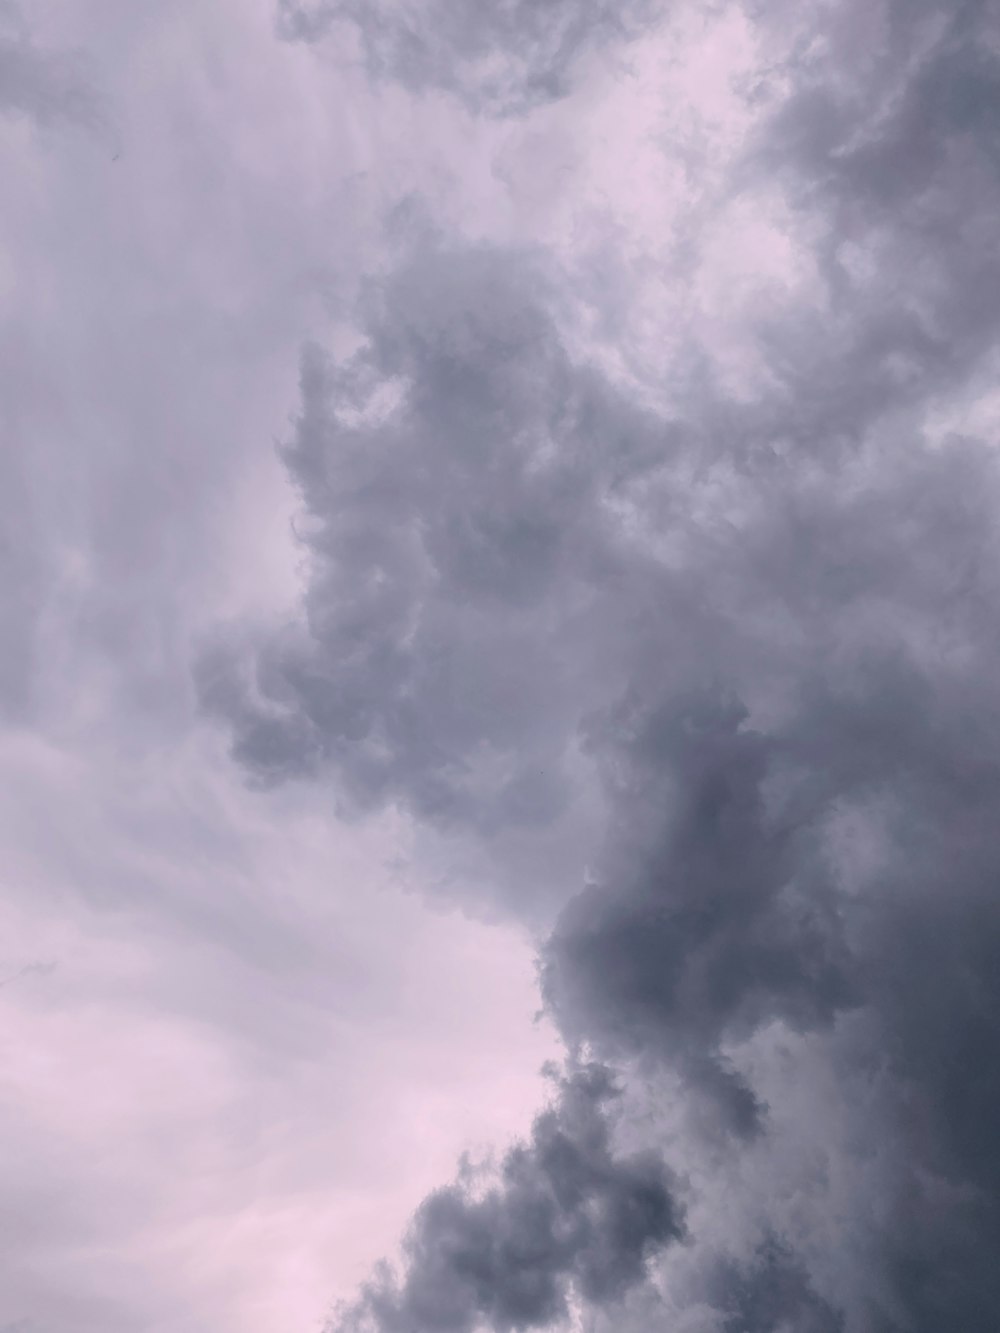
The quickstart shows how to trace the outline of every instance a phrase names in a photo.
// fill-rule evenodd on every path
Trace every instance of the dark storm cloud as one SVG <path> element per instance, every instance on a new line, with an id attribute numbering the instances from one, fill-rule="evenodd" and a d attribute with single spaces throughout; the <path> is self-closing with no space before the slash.
<path id="1" fill-rule="evenodd" d="M 780 743 L 747 727 L 747 710 L 735 699 L 704 692 L 647 709 L 627 706 L 607 721 L 599 747 L 612 774 L 615 848 L 607 879 L 588 888 L 568 907 L 546 951 L 545 995 L 567 1035 L 621 1056 L 658 1054 L 682 1063 L 696 1084 L 717 1098 L 732 1126 L 743 1133 L 757 1127 L 758 1111 L 751 1094 L 722 1063 L 717 1051 L 725 1035 L 742 1034 L 778 1016 L 801 1028 L 827 1023 L 852 995 L 851 963 L 834 906 L 832 887 L 801 824 L 768 819 L 763 789 Z"/>
<path id="2" fill-rule="evenodd" d="M 498 1181 L 479 1193 L 463 1182 L 436 1191 L 421 1204 L 404 1244 L 405 1269 L 401 1280 L 387 1273 L 368 1287 L 358 1305 L 340 1313 L 331 1327 L 344 1333 L 357 1329 L 436 1330 L 465 1333 L 482 1326 L 505 1330 L 535 1328 L 564 1319 L 570 1290 L 599 1307 L 614 1301 L 643 1279 L 649 1252 L 681 1237 L 682 1220 L 660 1159 L 652 1152 L 617 1157 L 612 1149 L 608 1107 L 617 1094 L 607 1069 L 587 1064 L 561 1078 L 557 1102 L 536 1119 L 529 1142 L 513 1147 L 503 1160 Z"/>
<path id="3" fill-rule="evenodd" d="M 782 530 L 776 496 L 758 533 L 745 533 L 732 558 L 743 562 L 743 588 L 774 600 L 771 657 L 734 625 L 731 665 L 705 657 L 708 670 L 752 693 L 780 681 L 781 701 L 759 724 L 733 696 L 660 697 L 612 711 L 598 741 L 612 799 L 607 865 L 595 883 L 567 908 L 545 951 L 545 993 L 565 1032 L 606 1059 L 669 1063 L 716 1106 L 736 1135 L 767 1135 L 771 1109 L 727 1062 L 726 1051 L 776 1022 L 793 1032 L 819 1032 L 844 1019 L 836 1056 L 844 1089 L 857 1078 L 885 1079 L 877 1128 L 858 1120 L 855 1150 L 878 1157 L 893 1144 L 877 1205 L 883 1221 L 873 1226 L 868 1201 L 858 1199 L 858 1222 L 868 1239 L 865 1266 L 854 1275 L 864 1328 L 990 1328 L 1000 1306 L 993 1265 L 1000 1216 L 995 1129 L 1000 1091 L 994 1072 L 1000 1047 L 1000 905 L 995 888 L 1000 849 L 994 826 L 1000 776 L 1000 692 L 996 686 L 998 558 L 995 518 L 1000 492 L 996 456 L 977 442 L 954 440 L 935 453 L 912 437 L 900 452 L 879 440 L 867 460 L 866 491 L 847 473 L 838 483 L 830 474 L 799 532 L 815 549 L 801 552 Z M 846 810 L 859 817 L 855 837 L 877 829 L 878 857 L 849 894 L 842 887 L 853 854 L 840 820 Z M 803 637 L 789 643 L 781 619 L 792 611 Z M 755 563 L 766 550 L 767 584 L 757 584 Z"/>
<path id="4" fill-rule="evenodd" d="M 601 0 L 516 0 L 512 3 L 477 3 L 473 0 L 434 0 L 432 4 L 393 0 L 279 0 L 280 27 L 287 36 L 313 42 L 331 32 L 356 34 L 367 67 L 374 77 L 393 79 L 411 90 L 442 89 L 459 97 L 473 109 L 502 115 L 520 112 L 567 94 L 576 59 L 584 53 L 628 38 L 653 18 L 660 6 L 653 0 L 626 0 L 623 4 Z"/>
<path id="5" fill-rule="evenodd" d="M 803 1269 L 786 1247 L 770 1236 L 745 1263 L 723 1260 L 712 1272 L 708 1294 L 711 1305 L 722 1314 L 721 1333 L 774 1333 L 787 1329 L 799 1333 L 844 1333 L 844 1317 L 815 1293 Z"/>
<path id="6" fill-rule="evenodd" d="M 327 777 L 355 804 L 398 803 L 425 821 L 488 840 L 514 825 L 571 849 L 563 820 L 589 782 L 601 790 L 602 848 L 542 952 L 545 1000 L 571 1046 L 644 1073 L 669 1070 L 725 1132 L 712 1141 L 713 1167 L 756 1227 L 777 1207 L 764 1188 L 748 1200 L 735 1161 L 783 1163 L 779 1104 L 802 1076 L 793 1061 L 763 1095 L 744 1056 L 777 1031 L 830 1065 L 846 1132 L 824 1169 L 850 1269 L 840 1291 L 823 1284 L 820 1240 L 784 1229 L 753 1258 L 724 1260 L 710 1302 L 731 1328 L 988 1333 L 1000 1318 L 994 1258 L 1000 1238 L 1000 894 L 1000 757 L 998 463 L 994 442 L 936 430 L 934 419 L 979 393 L 1000 321 L 1000 171 L 996 143 L 1000 69 L 991 7 L 885 6 L 796 11 L 806 32 L 733 178 L 732 195 L 781 192 L 823 278 L 823 300 L 759 314 L 751 332 L 768 370 L 747 402 L 733 403 L 704 366 L 677 384 L 675 415 L 657 419 L 564 349 L 555 292 L 537 259 L 419 239 L 361 308 L 365 348 L 343 366 L 312 352 L 303 366 L 303 415 L 286 457 L 305 509 L 303 540 L 311 560 L 306 623 L 242 649 L 223 643 L 203 671 L 204 697 L 233 724 L 236 756 L 256 778 Z M 541 1242 L 526 1258 L 507 1245 L 524 1187 L 514 1154 L 486 1202 L 444 1190 L 417 1214 L 403 1283 L 373 1286 L 361 1310 L 379 1329 L 518 1327 L 558 1318 L 567 1282 L 602 1299 L 580 1255 L 553 1239 L 590 1216 L 581 1194 L 542 1217 Z M 539 1170 L 539 1128 L 528 1154 L 546 1199 L 554 1181 Z M 630 1251 L 673 1237 L 673 1222 Z M 509 900 L 546 891 L 519 881 Z M 816 1152 L 828 1108 L 816 1107 Z M 609 1233 L 598 1244 L 618 1271 Z"/>
<path id="7" fill-rule="evenodd" d="M 7 1 L 0 4 L 0 113 L 27 115 L 43 125 L 65 121 L 91 125 L 99 118 L 99 102 L 87 80 L 79 59 L 67 53 L 40 49 L 32 39 L 19 7 Z"/>

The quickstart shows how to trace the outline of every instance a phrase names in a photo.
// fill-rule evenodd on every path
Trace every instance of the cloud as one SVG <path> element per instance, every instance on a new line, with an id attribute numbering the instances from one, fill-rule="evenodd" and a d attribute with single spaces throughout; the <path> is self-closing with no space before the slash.
<path id="1" fill-rule="evenodd" d="M 724 1313 L 721 1333 L 770 1333 L 783 1328 L 795 1329 L 795 1333 L 843 1333 L 844 1317 L 816 1294 L 802 1268 L 782 1245 L 771 1236 L 754 1252 L 749 1262 L 741 1265 L 728 1261 L 721 1262 L 712 1274 L 711 1304 Z"/>
<path id="2" fill-rule="evenodd" d="M 998 734 L 996 362 L 998 318 L 997 27 L 988 4 L 819 3 L 676 9 L 688 68 L 647 6 L 440 4 L 284 8 L 286 35 L 357 43 L 352 68 L 272 37 L 272 5 L 70 7 L 32 33 L 12 17 L 0 41 L 4 171 L 24 181 L 3 213 L 4 538 L 1 547 L 6 864 L 4 980 L 37 957 L 58 967 L 0 990 L 10 1017 L 6 1258 L 0 1319 L 78 1328 L 287 1328 L 362 1269 L 470 1134 L 516 1132 L 538 1087 L 523 1067 L 543 1058 L 519 921 L 535 930 L 547 1017 L 558 1023 L 571 1065 L 552 1102 L 492 1176 L 461 1175 L 417 1208 L 398 1272 L 376 1274 L 340 1328 L 531 1327 L 568 1317 L 588 1328 L 825 1333 L 994 1333 L 997 1315 L 1000 916 L 996 907 Z M 23 134 L 14 117 L 52 125 L 91 115 L 75 50 L 98 32 L 102 79 L 136 150 L 97 166 L 75 136 Z M 189 695 L 187 667 L 209 624 L 218 627 L 195 669 L 203 704 L 227 728 L 237 765 L 227 768 Z M 295 549 L 269 437 L 283 426 L 302 339 L 300 408 L 279 454 L 297 504 Z M 649 19 L 639 81 L 617 79 L 609 55 Z M 631 121 L 638 85 L 663 109 Z M 428 912 L 443 896 L 467 914 Z"/>
<path id="3" fill-rule="evenodd" d="M 99 123 L 101 117 L 100 102 L 86 75 L 82 57 L 64 52 L 41 49 L 33 42 L 19 7 L 6 0 L 0 7 L 0 112 L 25 115 L 45 126 L 64 121 L 89 126 Z"/>
<path id="4" fill-rule="evenodd" d="M 761 120 L 735 179 L 759 198 L 780 189 L 811 241 L 827 286 L 827 299 L 798 318 L 759 326 L 771 370 L 787 387 L 782 413 L 800 437 L 819 434 L 856 441 L 874 415 L 905 410 L 968 375 L 979 357 L 991 348 L 997 325 L 996 304 L 986 296 L 1000 271 L 1000 248 L 986 223 L 999 195 L 995 127 L 1000 65 L 989 7 L 976 2 L 959 8 L 885 3 L 862 16 L 857 5 L 835 17 L 808 6 L 798 36 L 810 39 L 780 69 L 791 88 Z"/>
<path id="5" fill-rule="evenodd" d="M 302 369 L 303 408 L 284 458 L 304 504 L 300 538 L 311 569 L 306 626 L 250 643 L 250 656 L 223 638 L 199 669 L 203 698 L 234 725 L 236 757 L 262 782 L 325 774 L 335 783 L 346 810 L 397 802 L 425 822 L 498 846 L 501 857 L 536 859 L 528 894 L 540 890 L 538 863 L 555 839 L 561 852 L 574 819 L 575 736 L 580 700 L 593 689 L 592 639 L 605 625 L 603 608 L 621 577 L 604 500 L 650 467 L 665 445 L 666 428 L 593 372 L 571 362 L 543 299 L 545 273 L 525 256 L 430 242 L 367 292 L 360 309 L 368 341 L 345 366 L 309 350 Z"/>
<path id="6" fill-rule="evenodd" d="M 618 1158 L 612 1151 L 606 1106 L 617 1094 L 608 1070 L 595 1064 L 574 1068 L 560 1079 L 557 1102 L 535 1120 L 529 1143 L 515 1146 L 504 1157 L 497 1182 L 476 1193 L 463 1181 L 432 1193 L 419 1207 L 404 1243 L 405 1270 L 401 1281 L 388 1271 L 366 1289 L 359 1304 L 339 1313 L 330 1327 L 343 1332 L 359 1329 L 438 1329 L 466 1333 L 481 1326 L 506 1330 L 537 1328 L 566 1319 L 570 1293 L 596 1305 L 607 1305 L 642 1280 L 650 1251 L 682 1237 L 681 1215 L 660 1160 L 651 1152 Z"/>
<path id="7" fill-rule="evenodd" d="M 996 47 L 989 8 L 886 5 L 867 12 L 863 50 L 845 15 L 808 5 L 753 94 L 763 106 L 707 212 L 720 229 L 738 206 L 781 200 L 791 243 L 808 257 L 812 288 L 774 302 L 752 294 L 733 317 L 752 371 L 736 393 L 696 321 L 698 246 L 676 309 L 696 337 L 663 371 L 659 411 L 639 407 L 633 387 L 587 358 L 556 263 L 536 253 L 451 242 L 418 227 L 359 307 L 360 352 L 340 363 L 312 350 L 303 362 L 303 409 L 285 460 L 301 496 L 309 581 L 304 622 L 218 647 L 202 675 L 205 699 L 232 724 L 235 754 L 257 780 L 330 782 L 348 809 L 397 805 L 445 833 L 481 842 L 498 870 L 484 891 L 517 908 L 550 891 L 542 866 L 586 864 L 541 954 L 544 997 L 571 1049 L 622 1068 L 635 1107 L 645 1107 L 694 1183 L 688 1247 L 665 1247 L 657 1268 L 665 1291 L 686 1254 L 723 1255 L 697 1298 L 717 1327 L 876 1330 L 992 1329 L 1000 1304 L 992 1263 L 1000 1220 L 994 1061 L 1000 1041 L 1000 916 L 991 890 L 999 852 L 993 816 L 1000 774 L 996 649 L 998 459 L 991 441 L 954 425 L 987 381 L 998 330 Z M 510 1225 L 504 1193 L 485 1206 L 445 1190 L 416 1215 L 407 1272 L 448 1294 L 456 1255 L 502 1249 Z M 419 1309 L 409 1279 L 372 1288 L 361 1308 L 376 1327 L 519 1326 L 514 1311 L 466 1283 L 452 1308 Z M 670 1121 L 644 1080 L 673 1080 L 679 1106 Z M 797 1080 L 822 1076 L 829 1102 L 803 1108 Z M 784 6 L 756 7 L 762 41 L 788 16 Z M 505 839 L 513 828 L 547 856 L 515 860 Z M 559 1316 L 554 1288 L 543 1286 L 536 1317 Z M 572 818 L 582 801 L 588 813 L 584 857 Z M 548 1272 L 575 1271 L 548 1248 Z"/>
<path id="8" fill-rule="evenodd" d="M 474 110 L 499 115 L 522 114 L 536 105 L 567 95 L 576 62 L 584 54 L 625 40 L 654 19 L 660 7 L 654 0 L 632 0 L 614 5 L 604 0 L 550 0 L 478 5 L 464 0 L 436 0 L 432 5 L 380 0 L 369 4 L 340 0 L 279 0 L 280 30 L 288 37 L 313 43 L 335 31 L 339 40 L 349 33 L 356 37 L 363 61 L 374 78 L 395 81 L 414 93 L 437 88 L 455 95 Z"/>
<path id="9" fill-rule="evenodd" d="M 804 1029 L 826 1023 L 853 998 L 852 965 L 829 882 L 801 825 L 769 820 L 763 787 L 775 760 L 775 740 L 747 727 L 747 710 L 735 699 L 704 692 L 649 708 L 627 706 L 607 721 L 599 747 L 614 776 L 614 845 L 607 877 L 583 892 L 567 907 L 546 949 L 542 989 L 567 1035 L 616 1056 L 657 1054 L 685 1065 L 694 1079 L 720 1098 L 734 1127 L 746 1133 L 757 1126 L 759 1111 L 750 1093 L 718 1059 L 724 1037 L 744 1034 L 777 1017 Z"/>

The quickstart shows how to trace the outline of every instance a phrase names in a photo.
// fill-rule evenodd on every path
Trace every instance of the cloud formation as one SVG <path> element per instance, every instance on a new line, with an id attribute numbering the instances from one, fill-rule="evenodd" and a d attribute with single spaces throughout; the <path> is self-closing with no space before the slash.
<path id="1" fill-rule="evenodd" d="M 241 652 L 217 651 L 205 696 L 234 726 L 236 755 L 255 776 L 331 780 L 350 803 L 399 803 L 420 820 L 490 844 L 507 904 L 548 892 L 541 865 L 580 862 L 571 813 L 582 799 L 600 831 L 587 843 L 587 883 L 565 907 L 541 954 L 544 997 L 570 1047 L 632 1071 L 639 1104 L 643 1077 L 671 1079 L 699 1116 L 673 1145 L 707 1199 L 729 1195 L 736 1228 L 771 1236 L 755 1248 L 729 1230 L 730 1256 L 691 1219 L 690 1246 L 707 1257 L 699 1298 L 713 1329 L 991 1330 L 1000 1308 L 992 1261 L 1000 1231 L 995 1058 L 1000 1045 L 1000 913 L 995 894 L 1000 697 L 995 683 L 999 475 L 994 443 L 962 420 L 982 398 L 1000 322 L 996 131 L 1000 60 L 989 6 L 885 5 L 797 9 L 789 41 L 752 90 L 761 108 L 714 203 L 718 219 L 748 200 L 766 210 L 780 197 L 790 241 L 806 256 L 815 280 L 803 299 L 741 307 L 738 330 L 755 369 L 736 395 L 705 344 L 662 366 L 666 409 L 639 408 L 633 388 L 572 351 L 557 269 L 541 255 L 454 244 L 415 228 L 395 267 L 371 287 L 358 313 L 363 349 L 341 365 L 314 351 L 303 362 L 303 411 L 285 459 L 302 497 L 310 576 L 306 622 Z M 502 1247 L 521 1186 L 514 1172 L 486 1208 L 445 1191 L 419 1213 L 407 1252 L 413 1284 L 438 1273 L 440 1233 L 451 1256 Z M 832 1080 L 833 1107 L 793 1131 L 805 1157 L 825 1152 L 824 1185 L 796 1166 L 784 1113 L 798 1077 L 822 1067 Z M 407 1285 L 365 1298 L 375 1327 L 451 1328 L 452 1312 L 420 1307 Z M 466 1287 L 453 1326 L 518 1327 L 561 1311 L 540 1297 L 529 1320 Z M 513 828 L 547 846 L 547 861 L 508 861 L 499 832 Z M 558 1247 L 542 1247 L 550 1278 L 596 1295 Z M 783 5 L 756 5 L 751 15 L 763 42 L 790 18 Z M 797 1233 L 790 1197 L 812 1221 Z M 780 1200 L 759 1183 L 782 1179 Z"/>
<path id="2" fill-rule="evenodd" d="M 248 662 L 225 640 L 201 666 L 203 696 L 235 725 L 235 755 L 264 783 L 323 773 L 334 778 L 346 809 L 398 802 L 422 821 L 496 844 L 502 856 L 547 864 L 553 846 L 561 856 L 575 820 L 576 732 L 581 698 L 599 701 L 603 680 L 594 678 L 593 641 L 605 635 L 608 598 L 623 576 L 605 500 L 645 472 L 664 447 L 666 428 L 594 373 L 571 363 L 543 300 L 545 277 L 529 256 L 450 246 L 432 237 L 365 295 L 361 311 L 369 341 L 346 365 L 337 366 L 316 349 L 306 353 L 302 373 L 303 408 L 285 461 L 304 502 L 300 537 L 311 566 L 306 625 L 261 642 Z M 540 891 L 538 863 L 531 883 L 505 882 L 505 892 L 523 897 Z"/>
<path id="3" fill-rule="evenodd" d="M 772 1333 L 776 1330 L 787 1328 L 799 1333 L 843 1333 L 844 1317 L 815 1293 L 801 1267 L 780 1243 L 770 1236 L 753 1253 L 748 1262 L 741 1265 L 724 1260 L 713 1273 L 710 1303 L 722 1314 L 721 1333 Z"/>
<path id="4" fill-rule="evenodd" d="M 504 1158 L 497 1181 L 476 1192 L 465 1181 L 436 1191 L 421 1204 L 403 1245 L 405 1268 L 401 1281 L 388 1271 L 366 1288 L 360 1303 L 339 1313 L 332 1327 L 343 1332 L 364 1329 L 437 1329 L 466 1333 L 481 1326 L 520 1331 L 561 1322 L 568 1316 L 570 1291 L 597 1307 L 619 1297 L 642 1278 L 650 1252 L 682 1237 L 681 1215 L 659 1157 L 650 1151 L 617 1157 L 612 1150 L 606 1106 L 617 1094 L 609 1070 L 596 1064 L 574 1068 L 559 1080 L 557 1101 L 536 1119 L 529 1143 L 515 1145 Z"/>
<path id="5" fill-rule="evenodd" d="M 917 0 L 720 4 L 285 4 L 276 42 L 273 0 L 50 7 L 27 24 L 0 0 L 0 155 L 10 190 L 2 213 L 0 667 L 5 1032 L 0 1325 L 82 1333 L 284 1332 L 354 1281 L 424 1191 L 401 1252 L 334 1321 L 339 1333 L 424 1333 L 559 1325 L 612 1333 L 994 1333 L 999 1324 L 1000 920 L 995 809 L 1000 775 L 997 393 L 1000 40 L 994 5 Z M 99 135 L 44 133 L 97 114 L 74 51 L 85 47 L 125 148 L 120 160 Z M 447 1174 L 461 1142 L 529 1126 L 494 1172 Z M 552 1024 L 567 1062 L 549 1107 L 529 1122 Z M 546 1024 L 530 1028 L 534 991 L 525 924 L 533 931 Z M 305 341 L 297 416 L 271 459 L 293 397 L 297 349 Z"/>

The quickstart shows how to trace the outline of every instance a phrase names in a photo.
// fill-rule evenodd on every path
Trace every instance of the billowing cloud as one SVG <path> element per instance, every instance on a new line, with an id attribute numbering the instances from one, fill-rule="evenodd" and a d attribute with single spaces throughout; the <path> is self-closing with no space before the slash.
<path id="1" fill-rule="evenodd" d="M 733 319 L 747 371 L 735 389 L 697 317 L 699 244 L 687 237 L 692 276 L 677 278 L 677 319 L 692 341 L 661 368 L 657 410 L 638 406 L 634 384 L 589 360 L 556 263 L 540 254 L 450 242 L 419 228 L 358 309 L 361 350 L 341 362 L 313 351 L 303 361 L 303 410 L 285 457 L 301 499 L 310 584 L 303 623 L 216 651 L 202 672 L 206 700 L 232 723 L 236 756 L 257 779 L 309 778 L 332 784 L 348 809 L 397 804 L 441 832 L 486 846 L 496 878 L 484 891 L 523 911 L 571 866 L 581 877 L 541 952 L 544 999 L 571 1049 L 622 1068 L 638 1127 L 690 1175 L 689 1243 L 664 1248 L 656 1289 L 686 1329 L 988 1331 L 1000 1312 L 992 1261 L 1000 1231 L 997 1149 L 1000 940 L 994 807 L 1000 778 L 996 632 L 998 455 L 976 423 L 1000 324 L 995 127 L 1000 68 L 990 7 L 884 4 L 844 14 L 816 5 L 797 10 L 783 48 L 776 35 L 785 7 L 757 6 L 751 19 L 779 53 L 753 86 L 754 118 L 724 183 L 702 201 L 707 235 L 748 203 L 778 216 L 812 276 L 798 297 L 740 302 Z M 415 1218 L 402 1285 L 374 1285 L 360 1307 L 377 1328 L 521 1327 L 562 1313 L 559 1299 L 540 1296 L 529 1319 L 500 1304 L 495 1283 L 523 1182 L 505 1166 L 499 1194 L 434 1194 Z M 517 1272 L 536 1291 L 601 1295 L 549 1239 Z M 458 1265 L 467 1275 L 448 1309 L 418 1304 L 424 1280 L 445 1299 Z M 677 1105 L 667 1109 L 648 1089 L 670 1085 Z"/>
<path id="2" fill-rule="evenodd" d="M 607 630 L 606 608 L 623 576 L 607 499 L 643 475 L 666 448 L 667 429 L 593 372 L 571 363 L 543 298 L 545 273 L 526 255 L 454 248 L 431 239 L 363 299 L 368 342 L 345 366 L 310 350 L 302 366 L 303 410 L 285 459 L 305 506 L 299 534 L 311 567 L 306 624 L 263 642 L 245 663 L 225 640 L 200 668 L 204 697 L 235 724 L 237 757 L 263 782 L 323 773 L 335 779 L 346 809 L 397 802 L 423 821 L 495 844 L 532 874 L 521 895 L 540 892 L 540 868 L 579 822 L 576 733 L 581 699 L 601 699 L 593 643 Z"/>
<path id="3" fill-rule="evenodd" d="M 1000 1080 L 998 500 L 997 406 L 1000 35 L 994 5 L 920 0 L 693 3 L 284 3 L 276 41 L 274 0 L 28 7 L 0 3 L 0 158 L 9 189 L 0 221 L 0 640 L 3 1076 L 0 1325 L 22 1333 L 286 1332 L 355 1287 L 412 1211 L 400 1253 L 333 1317 L 335 1333 L 462 1333 L 566 1324 L 589 1333 L 993 1333 L 1000 1324 Z M 463 1144 L 505 1140 L 494 1169 L 451 1168 Z M 553 1053 L 564 1061 L 548 1106 L 534 1070 Z"/>
<path id="4" fill-rule="evenodd" d="M 682 1236 L 682 1220 L 661 1161 L 651 1152 L 616 1157 L 612 1149 L 606 1107 L 617 1094 L 608 1070 L 596 1064 L 575 1068 L 559 1080 L 558 1100 L 536 1119 L 529 1142 L 512 1147 L 503 1160 L 498 1180 L 476 1190 L 474 1179 L 440 1189 L 423 1201 L 404 1243 L 405 1270 L 401 1279 L 388 1271 L 367 1287 L 359 1304 L 341 1311 L 333 1326 L 336 1330 L 425 1328 L 467 1333 L 480 1326 L 515 1331 L 551 1325 L 568 1317 L 570 1292 L 598 1306 L 619 1297 L 642 1278 L 649 1253 Z"/>
<path id="5" fill-rule="evenodd" d="M 718 1058 L 725 1037 L 745 1034 L 778 1017 L 800 1029 L 825 1024 L 852 999 L 853 969 L 830 884 L 805 820 L 768 817 L 764 785 L 777 766 L 773 740 L 749 728 L 746 707 L 711 693 L 674 699 L 646 715 L 631 708 L 611 719 L 608 764 L 613 765 L 615 841 L 607 877 L 584 891 L 566 910 L 546 950 L 545 993 L 568 1035 L 618 1056 L 643 1055 L 682 1062 L 696 1082 L 719 1099 L 732 1126 L 744 1134 L 756 1128 L 760 1111 L 750 1092 Z"/>
<path id="6" fill-rule="evenodd" d="M 783 1328 L 793 1329 L 797 1333 L 843 1333 L 844 1317 L 815 1293 L 801 1267 L 782 1245 L 770 1237 L 755 1250 L 748 1261 L 742 1264 L 724 1261 L 713 1272 L 710 1291 L 711 1305 L 722 1314 L 721 1333 L 770 1333 Z"/>
<path id="7" fill-rule="evenodd" d="M 20 7 L 11 0 L 4 0 L 0 7 L 0 112 L 26 115 L 43 125 L 65 121 L 88 125 L 97 124 L 100 118 L 100 100 L 86 76 L 84 65 L 78 54 L 44 49 L 33 39 Z"/>

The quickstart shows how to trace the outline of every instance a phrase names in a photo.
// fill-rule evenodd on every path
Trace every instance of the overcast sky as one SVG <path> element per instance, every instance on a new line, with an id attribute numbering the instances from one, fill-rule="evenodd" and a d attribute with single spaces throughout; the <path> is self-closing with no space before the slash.
<path id="1" fill-rule="evenodd" d="M 0 1333 L 493 1333 L 571 1327 L 578 1333 L 991 1333 L 1000 1327 L 1000 457 L 1000 18 L 989 0 L 673 0 L 49 0 L 0 0 L 0 1141 Z"/>

